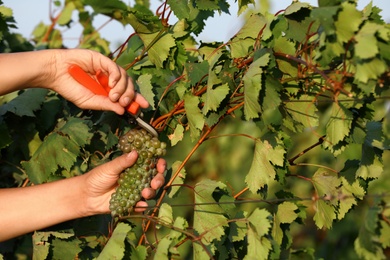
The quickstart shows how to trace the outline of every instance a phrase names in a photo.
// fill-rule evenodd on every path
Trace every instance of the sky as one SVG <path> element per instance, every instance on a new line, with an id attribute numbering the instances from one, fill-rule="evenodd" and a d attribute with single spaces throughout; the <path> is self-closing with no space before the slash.
<path id="1" fill-rule="evenodd" d="M 26 38 L 30 38 L 35 26 L 42 22 L 46 24 L 50 24 L 49 15 L 49 6 L 50 0 L 3 0 L 4 5 L 13 9 L 13 14 L 18 26 L 18 32 L 25 36 Z M 216 14 L 214 18 L 209 18 L 206 23 L 206 27 L 200 36 L 198 36 L 198 40 L 206 42 L 215 41 L 221 41 L 225 42 L 229 39 L 240 29 L 241 25 L 240 20 L 237 16 L 237 3 L 233 0 L 228 0 L 231 6 L 230 11 L 231 15 L 225 14 L 220 15 Z M 111 42 L 111 49 L 115 49 L 119 44 L 123 43 L 128 36 L 133 32 L 132 28 L 129 26 L 124 27 L 120 24 L 114 21 L 105 26 L 100 32 L 103 37 Z M 73 30 L 64 31 L 63 34 L 66 46 L 70 48 L 77 46 L 77 40 L 82 28 L 75 26 Z M 373 0 L 373 5 L 377 6 L 382 9 L 381 15 L 386 21 L 390 21 L 390 0 Z M 271 12 L 273 13 L 286 7 L 291 4 L 292 0 L 271 0 Z M 94 21 L 95 28 L 99 27 L 107 21 L 107 17 L 101 16 Z M 359 0 L 358 5 L 358 9 L 363 9 L 371 0 Z M 151 0 L 153 12 L 161 4 L 161 0 Z M 316 6 L 318 0 L 301 0 L 301 2 L 306 2 Z M 132 0 L 125 0 L 123 1 L 132 4 Z"/>

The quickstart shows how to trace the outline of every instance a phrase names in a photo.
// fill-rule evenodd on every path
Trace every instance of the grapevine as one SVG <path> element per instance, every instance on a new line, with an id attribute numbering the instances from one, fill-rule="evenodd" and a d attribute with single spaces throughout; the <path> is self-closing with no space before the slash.
<path id="1" fill-rule="evenodd" d="M 123 154 L 137 149 L 139 157 L 136 164 L 122 173 L 110 203 L 111 214 L 74 221 L 67 226 L 35 231 L 32 251 L 46 259 L 66 257 L 58 254 L 66 252 L 69 259 L 245 259 L 385 259 L 390 257 L 390 175 L 390 120 L 389 111 L 390 89 L 390 29 L 380 10 L 372 2 L 360 10 L 355 0 L 334 0 L 318 1 L 318 7 L 297 0 L 272 14 L 264 5 L 272 1 L 181 0 L 163 1 L 159 7 L 153 8 L 149 1 L 138 1 L 133 5 L 120 0 L 89 1 L 54 1 L 56 12 L 52 11 L 50 24 L 39 24 L 34 31 L 32 42 L 5 30 L 0 47 L 5 51 L 33 50 L 65 46 L 65 32 L 75 24 L 76 12 L 83 31 L 74 47 L 92 49 L 105 54 L 126 70 L 133 80 L 137 89 L 149 102 L 150 108 L 143 110 L 145 120 L 159 132 L 159 140 L 140 129 L 128 130 L 127 120 L 108 112 L 79 110 L 54 93 L 34 89 L 4 97 L 0 112 L 1 148 L 1 169 L 0 184 L 6 187 L 34 185 L 79 175 L 106 161 L 113 159 L 119 149 Z M 206 42 L 197 40 L 211 17 L 223 13 L 232 15 L 228 5 L 236 5 L 242 26 L 225 42 Z M 162 155 L 168 164 L 165 184 L 143 214 L 133 214 L 134 206 L 139 199 L 141 189 L 148 186 L 155 172 L 156 159 Z M 111 22 L 134 28 L 114 52 L 110 50 L 109 42 L 99 32 L 104 27 L 109 27 Z M 102 26 L 94 27 L 97 15 L 107 19 Z M 15 27 L 9 16 L 5 24 Z M 5 257 L 16 258 L 12 253 L 4 253 Z"/>

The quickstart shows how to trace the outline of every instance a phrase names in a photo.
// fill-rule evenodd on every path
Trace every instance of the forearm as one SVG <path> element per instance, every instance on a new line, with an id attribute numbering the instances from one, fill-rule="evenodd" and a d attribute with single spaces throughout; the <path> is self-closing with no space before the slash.
<path id="1" fill-rule="evenodd" d="M 47 81 L 50 76 L 50 68 L 55 62 L 55 56 L 53 51 L 42 50 L 42 51 L 0 54 L 0 95 L 2 95 L 29 87 L 44 87 L 41 83 Z"/>
<path id="2" fill-rule="evenodd" d="M 62 222 L 81 217 L 86 216 L 85 203 L 83 189 L 83 182 L 79 180 L 85 176 L 80 176 L 45 184 L 22 188 L 0 189 L 0 241 L 2 241 L 36 230 L 51 226 Z"/>

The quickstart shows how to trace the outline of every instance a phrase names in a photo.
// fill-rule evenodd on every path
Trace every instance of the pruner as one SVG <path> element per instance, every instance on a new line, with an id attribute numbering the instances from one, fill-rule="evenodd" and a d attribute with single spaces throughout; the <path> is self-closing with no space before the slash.
<path id="1" fill-rule="evenodd" d="M 68 69 L 69 74 L 79 83 L 87 88 L 95 94 L 100 95 L 108 96 L 108 94 L 111 89 L 108 85 L 108 76 L 99 70 L 96 74 L 97 81 L 93 78 L 80 67 L 78 65 L 72 64 Z M 128 113 L 132 115 L 140 126 L 153 135 L 153 136 L 158 137 L 157 131 L 150 125 L 143 120 L 139 115 L 142 115 L 139 104 L 133 100 L 125 109 Z"/>

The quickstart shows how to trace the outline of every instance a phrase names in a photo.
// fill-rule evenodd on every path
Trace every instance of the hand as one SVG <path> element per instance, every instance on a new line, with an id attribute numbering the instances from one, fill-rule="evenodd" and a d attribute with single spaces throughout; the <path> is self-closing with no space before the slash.
<path id="1" fill-rule="evenodd" d="M 111 110 L 119 114 L 124 114 L 124 108 L 134 99 L 142 108 L 146 108 L 150 105 L 142 95 L 135 93 L 132 81 L 128 76 L 125 70 L 119 66 L 109 58 L 95 51 L 78 49 L 73 49 L 69 50 L 53 50 L 53 62 L 49 71 L 52 73 L 48 77 L 47 87 L 54 90 L 73 103 L 82 109 L 105 110 Z M 111 89 L 108 97 L 96 95 L 74 80 L 68 73 L 68 67 L 73 64 L 78 65 L 93 77 L 99 70 L 109 76 L 109 85 Z"/>
<path id="2" fill-rule="evenodd" d="M 85 193 L 84 197 L 86 201 L 86 210 L 89 212 L 85 215 L 92 215 L 96 214 L 109 213 L 109 202 L 112 193 L 114 193 L 120 173 L 124 171 L 127 168 L 133 165 L 136 161 L 138 156 L 135 150 L 131 152 L 123 155 L 109 162 L 99 166 L 84 175 L 84 179 Z M 159 159 L 156 167 L 158 172 L 151 182 L 151 188 L 147 188 L 143 189 L 141 195 L 146 199 L 150 199 L 154 197 L 157 189 L 163 186 L 165 179 L 163 174 L 166 169 L 166 163 L 164 159 Z M 148 204 L 144 201 L 138 201 L 134 210 L 138 212 L 144 211 Z"/>

